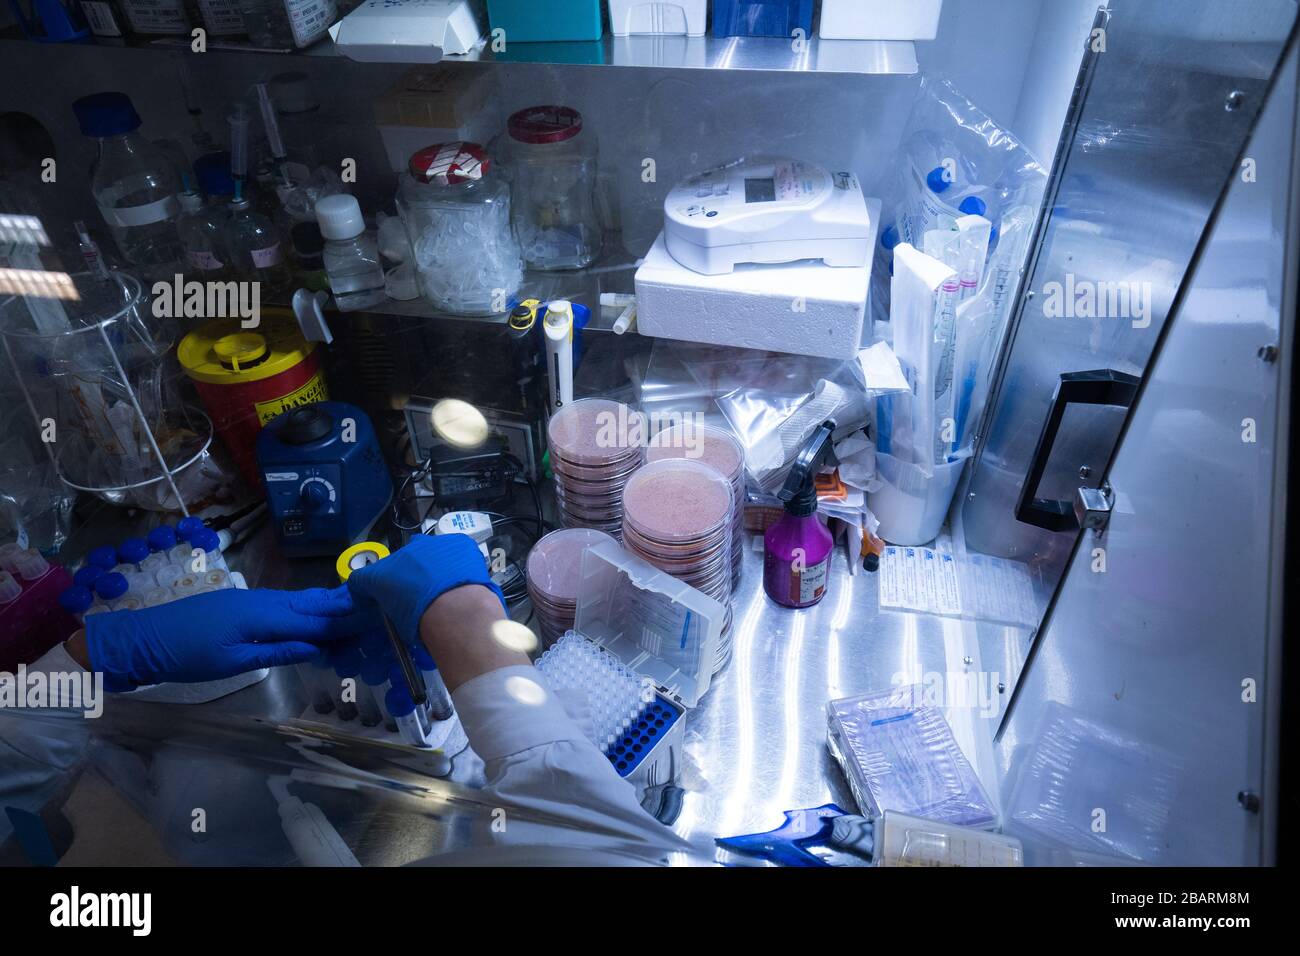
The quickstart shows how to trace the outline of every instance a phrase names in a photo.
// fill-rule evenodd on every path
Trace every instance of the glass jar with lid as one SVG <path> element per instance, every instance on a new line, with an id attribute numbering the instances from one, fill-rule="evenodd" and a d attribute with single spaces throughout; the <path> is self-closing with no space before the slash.
<path id="1" fill-rule="evenodd" d="M 523 280 L 523 264 L 511 221 L 511 189 L 504 179 L 495 173 L 483 147 L 475 143 L 457 142 L 432 145 L 413 154 L 399 183 L 397 206 L 411 245 L 421 296 L 437 309 L 457 315 L 494 315 L 507 311 Z"/>
<path id="2" fill-rule="evenodd" d="M 583 118 L 577 110 L 561 106 L 537 106 L 512 114 L 507 125 L 508 163 L 513 180 L 513 212 L 515 227 L 527 266 L 547 271 L 585 268 L 598 256 L 603 236 L 594 196 L 597 180 L 597 148 L 594 138 L 583 134 Z"/>

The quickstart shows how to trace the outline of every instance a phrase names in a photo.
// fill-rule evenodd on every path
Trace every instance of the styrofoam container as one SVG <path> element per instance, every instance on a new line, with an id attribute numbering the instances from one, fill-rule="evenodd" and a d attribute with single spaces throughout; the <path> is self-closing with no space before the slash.
<path id="1" fill-rule="evenodd" d="M 934 40 L 937 34 L 943 0 L 823 0 L 819 32 L 819 36 L 824 39 L 890 40 Z"/>
<path id="2" fill-rule="evenodd" d="M 708 0 L 607 0 L 612 34 L 617 37 L 642 34 L 704 36 L 706 31 Z"/>
<path id="3" fill-rule="evenodd" d="M 636 273 L 635 286 L 638 302 L 638 331 L 644 335 L 745 348 L 846 359 L 855 357 L 860 347 L 872 263 L 858 268 L 834 268 L 815 260 L 772 265 L 741 265 L 730 274 L 706 276 L 684 267 L 672 257 L 661 234 Z M 867 199 L 872 225 L 879 223 L 880 200 Z M 875 233 L 869 237 L 869 248 L 876 249 Z"/>

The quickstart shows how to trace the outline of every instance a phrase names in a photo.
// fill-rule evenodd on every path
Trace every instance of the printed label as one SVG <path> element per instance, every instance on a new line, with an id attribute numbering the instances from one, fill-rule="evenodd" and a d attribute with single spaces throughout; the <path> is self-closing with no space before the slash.
<path id="1" fill-rule="evenodd" d="M 182 0 L 121 0 L 124 12 L 133 30 L 140 33 L 178 35 L 189 34 L 189 25 Z"/>
<path id="2" fill-rule="evenodd" d="M 799 582 L 799 593 L 798 600 L 801 605 L 820 599 L 825 590 L 830 557 L 817 564 L 806 568 L 801 574 L 797 574 Z"/>
<path id="3" fill-rule="evenodd" d="M 92 0 L 82 0 L 80 5 L 89 27 L 95 36 L 120 37 L 124 34 L 109 3 Z"/>
<path id="4" fill-rule="evenodd" d="M 259 268 L 268 268 L 279 264 L 282 259 L 282 252 L 280 244 L 278 244 L 258 250 L 251 250 L 251 257 L 255 266 Z"/>
<path id="5" fill-rule="evenodd" d="M 318 373 L 297 389 L 287 395 L 261 402 L 254 403 L 254 408 L 262 425 L 266 424 L 287 409 L 328 400 L 328 391 L 322 376 Z"/>
<path id="6" fill-rule="evenodd" d="M 190 251 L 188 254 L 188 261 L 197 269 L 201 271 L 213 271 L 221 269 L 223 264 L 213 253 L 206 251 Z"/>
<path id="7" fill-rule="evenodd" d="M 128 228 L 152 224 L 173 218 L 179 213 L 179 203 L 174 195 L 154 202 L 135 206 L 116 207 L 104 205 L 99 207 L 105 222 L 111 227 Z"/>
<path id="8" fill-rule="evenodd" d="M 200 11 L 206 28 L 209 34 L 215 36 L 239 35 L 246 32 L 241 13 L 235 0 L 198 0 Z"/>
<path id="9" fill-rule="evenodd" d="M 283 0 L 296 46 L 305 48 L 322 37 L 337 17 L 338 12 L 335 0 Z"/>

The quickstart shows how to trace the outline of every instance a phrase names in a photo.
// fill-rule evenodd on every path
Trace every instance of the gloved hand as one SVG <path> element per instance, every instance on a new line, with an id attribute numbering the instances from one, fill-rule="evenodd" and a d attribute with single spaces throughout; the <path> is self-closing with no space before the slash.
<path id="1" fill-rule="evenodd" d="M 105 675 L 105 687 L 111 691 L 130 690 L 137 686 L 166 682 L 197 682 L 220 679 L 261 668 L 310 661 L 322 653 L 318 644 L 358 634 L 376 625 L 375 615 L 357 608 L 347 587 L 296 591 L 221 589 L 138 611 L 121 611 L 90 616 L 85 623 L 87 650 L 92 669 Z"/>
<path id="2" fill-rule="evenodd" d="M 431 536 L 416 534 L 401 548 L 386 558 L 352 572 L 347 583 L 354 596 L 375 602 L 389 618 L 403 640 L 418 643 L 420 619 L 428 607 L 445 592 L 464 585 L 477 584 L 491 589 L 506 607 L 500 590 L 491 580 L 484 557 L 474 540 L 463 534 Z"/>

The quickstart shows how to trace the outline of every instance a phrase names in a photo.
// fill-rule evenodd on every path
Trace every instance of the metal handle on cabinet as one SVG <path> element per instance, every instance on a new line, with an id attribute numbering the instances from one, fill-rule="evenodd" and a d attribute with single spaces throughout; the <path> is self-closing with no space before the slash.
<path id="1" fill-rule="evenodd" d="M 1071 531 L 1079 528 L 1073 501 L 1047 500 L 1036 496 L 1067 407 L 1071 404 L 1107 405 L 1127 408 L 1131 406 L 1140 380 L 1133 375 L 1109 369 L 1062 374 L 1021 490 L 1021 495 L 1016 511 L 1016 520 L 1052 531 Z"/>

